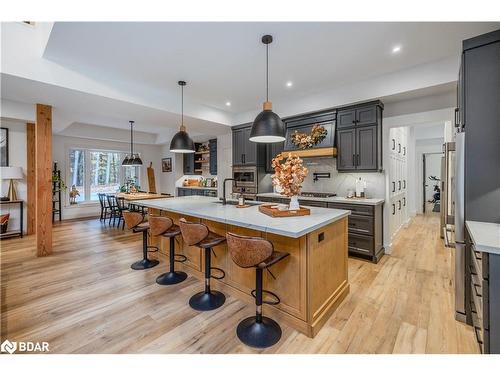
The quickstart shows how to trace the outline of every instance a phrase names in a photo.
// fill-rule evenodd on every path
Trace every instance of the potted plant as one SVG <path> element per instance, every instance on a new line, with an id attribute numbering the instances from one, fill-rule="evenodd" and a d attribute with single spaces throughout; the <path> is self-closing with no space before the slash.
<path id="1" fill-rule="evenodd" d="M 279 186 L 282 190 L 280 194 L 290 198 L 289 210 L 296 210 L 300 208 L 298 201 L 298 196 L 301 190 L 303 182 L 308 173 L 308 169 L 304 167 L 302 159 L 289 153 L 287 159 L 281 154 L 272 159 L 272 166 L 275 172 L 275 173 L 272 177 L 273 186 Z"/>

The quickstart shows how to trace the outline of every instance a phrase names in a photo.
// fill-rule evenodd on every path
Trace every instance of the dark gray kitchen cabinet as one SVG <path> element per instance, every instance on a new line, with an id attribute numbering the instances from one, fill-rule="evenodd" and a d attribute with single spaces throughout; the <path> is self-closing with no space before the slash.
<path id="1" fill-rule="evenodd" d="M 356 110 L 354 109 L 349 109 L 347 110 L 342 110 L 338 112 L 337 117 L 337 128 L 341 129 L 339 128 L 351 127 L 355 124 L 356 116 Z"/>
<path id="2" fill-rule="evenodd" d="M 253 165 L 264 166 L 266 159 L 266 145 L 253 142 L 249 140 L 251 131 L 251 124 L 245 124 L 232 127 L 232 135 L 233 165 Z"/>
<path id="3" fill-rule="evenodd" d="M 217 139 L 213 139 L 209 140 L 209 173 L 212 175 L 217 175 Z"/>
<path id="4" fill-rule="evenodd" d="M 340 110 L 337 115 L 337 128 L 342 128 L 351 127 L 356 125 L 359 126 L 372 125 L 377 123 L 377 104 L 369 104 L 371 105 L 364 106 L 357 108 L 352 108 Z"/>
<path id="5" fill-rule="evenodd" d="M 377 106 L 372 105 L 367 107 L 363 107 L 356 109 L 356 125 L 359 126 L 372 125 L 377 123 Z"/>
<path id="6" fill-rule="evenodd" d="M 247 127 L 249 128 L 245 128 L 243 133 L 244 135 L 244 164 L 256 164 L 257 162 L 257 143 L 253 142 L 249 140 L 251 131 L 251 127 Z"/>
<path id="7" fill-rule="evenodd" d="M 251 127 L 249 124 L 248 126 L 234 130 L 233 131 L 233 165 L 256 164 L 257 154 L 257 144 L 249 140 L 250 137 Z"/>
<path id="8" fill-rule="evenodd" d="M 237 129 L 232 131 L 232 141 L 233 161 L 233 165 L 237 165 L 244 164 L 245 143 L 244 140 L 245 134 L 244 129 Z"/>
<path id="9" fill-rule="evenodd" d="M 340 171 L 356 170 L 356 129 L 351 129 L 339 130 L 337 133 L 337 169 Z"/>
<path id="10" fill-rule="evenodd" d="M 183 156 L 183 171 L 184 175 L 195 174 L 195 170 L 194 172 L 195 166 L 194 162 L 195 160 L 195 154 L 193 153 L 184 153 Z"/>
<path id="11" fill-rule="evenodd" d="M 377 126 L 375 125 L 356 129 L 356 170 L 377 170 Z"/>
<path id="12" fill-rule="evenodd" d="M 271 143 L 266 145 L 266 160 L 265 169 L 266 173 L 274 173 L 274 169 L 272 167 L 272 159 L 277 155 L 281 153 L 284 149 L 284 142 L 280 142 L 276 143 Z"/>
<path id="13" fill-rule="evenodd" d="M 375 102 L 367 103 L 354 107 L 339 110 L 337 116 L 337 170 L 340 172 L 349 172 L 354 170 L 362 172 L 372 172 L 382 170 L 382 115 L 383 105 L 379 100 Z"/>
<path id="14" fill-rule="evenodd" d="M 377 263 L 384 253 L 383 240 L 383 204 L 373 206 L 369 205 L 353 204 L 346 203 L 328 202 L 328 208 L 333 208 L 346 210 L 350 210 L 351 214 L 348 218 L 348 249 L 350 255 L 360 256 L 365 258 L 369 258 L 373 262 Z"/>

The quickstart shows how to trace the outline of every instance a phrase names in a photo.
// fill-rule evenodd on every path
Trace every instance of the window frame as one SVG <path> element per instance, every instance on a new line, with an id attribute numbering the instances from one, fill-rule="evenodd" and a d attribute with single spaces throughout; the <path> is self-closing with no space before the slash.
<path id="1" fill-rule="evenodd" d="M 117 153 L 121 156 L 120 160 L 122 161 L 128 152 L 127 150 L 89 147 L 83 147 L 76 145 L 70 145 L 65 148 L 66 168 L 66 177 L 68 193 L 71 188 L 71 175 L 70 170 L 71 166 L 70 159 L 70 153 L 74 150 L 78 150 L 83 151 L 84 161 L 83 173 L 84 189 L 83 200 L 77 202 L 79 205 L 84 204 L 93 204 L 98 202 L 98 199 L 92 200 L 91 197 L 91 188 L 92 182 L 90 181 L 91 171 L 91 152 L 112 153 Z M 123 168 L 133 168 L 131 167 L 124 167 L 120 165 L 119 170 L 119 184 L 123 186 L 125 175 Z M 137 177 L 137 182 L 140 187 L 141 183 L 141 176 L 140 167 L 134 167 L 137 171 L 136 175 Z M 66 195 L 65 201 L 67 206 L 69 206 L 69 194 L 64 194 Z"/>

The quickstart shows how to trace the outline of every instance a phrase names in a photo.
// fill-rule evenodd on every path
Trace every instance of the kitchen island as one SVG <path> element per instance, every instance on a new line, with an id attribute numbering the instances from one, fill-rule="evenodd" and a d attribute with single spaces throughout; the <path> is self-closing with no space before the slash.
<path id="1" fill-rule="evenodd" d="M 291 254 L 283 261 L 272 266 L 270 270 L 276 279 L 266 272 L 264 278 L 264 288 L 277 294 L 282 302 L 275 306 L 265 305 L 264 313 L 284 322 L 310 337 L 314 337 L 329 317 L 349 292 L 347 265 L 347 218 L 350 212 L 346 210 L 318 208 L 311 208 L 311 215 L 298 217 L 272 218 L 260 212 L 256 204 L 247 208 L 238 208 L 234 205 L 222 205 L 218 199 L 198 196 L 142 201 L 135 203 L 149 208 L 150 214 L 171 217 L 176 224 L 183 216 L 186 220 L 206 224 L 212 232 L 224 235 L 228 232 L 244 235 L 263 237 L 272 242 L 276 250 L 287 252 Z M 216 256 L 212 258 L 213 267 L 219 267 L 227 273 L 223 280 L 214 280 L 214 287 L 223 292 L 232 294 L 253 304 L 254 302 L 251 292 L 255 287 L 255 269 L 242 269 L 232 261 L 225 244 L 213 248 Z M 187 262 L 179 264 L 188 274 L 203 280 L 203 256 L 199 248 L 186 245 L 179 235 L 175 252 L 187 256 Z M 150 239 L 153 244 L 159 247 L 161 259 L 168 263 L 169 241 L 160 237 Z"/>

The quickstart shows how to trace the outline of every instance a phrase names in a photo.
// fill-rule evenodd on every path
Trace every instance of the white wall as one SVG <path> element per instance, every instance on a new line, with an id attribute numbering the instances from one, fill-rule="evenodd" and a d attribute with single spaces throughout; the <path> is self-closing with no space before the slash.
<path id="1" fill-rule="evenodd" d="M 172 172 L 161 172 L 161 163 L 156 175 L 159 176 L 162 189 L 161 191 L 168 194 L 177 195 L 176 186 L 176 182 L 183 174 L 183 154 L 170 153 L 169 148 L 170 144 L 166 144 L 161 147 L 161 154 L 160 159 L 169 157 L 172 158 Z"/>
<path id="2" fill-rule="evenodd" d="M 384 198 L 384 192 L 385 180 L 384 173 L 338 173 L 336 166 L 336 159 L 332 158 L 315 158 L 313 159 L 304 159 L 304 163 L 309 171 L 308 175 L 304 181 L 302 191 L 311 192 L 331 192 L 335 193 L 339 196 L 346 196 L 348 189 L 355 189 L 355 183 L 357 179 L 361 177 L 367 184 L 365 191 L 366 196 L 372 198 Z M 330 172 L 331 178 L 320 179 L 314 183 L 313 176 L 315 172 L 319 173 L 324 172 Z"/>
<path id="3" fill-rule="evenodd" d="M 23 167 L 24 180 L 14 180 L 18 198 L 24 201 L 24 220 L 23 227 L 25 232 L 27 228 L 27 186 L 26 182 L 27 166 L 27 150 L 26 127 L 26 123 L 18 121 L 5 119 L 1 118 L 0 123 L 1 127 L 9 128 L 9 166 Z M 18 205 L 15 205 L 2 205 L 2 213 L 10 213 L 8 228 L 8 230 L 14 230 L 20 227 L 20 217 Z M 8 190 L 9 180 L 1 180 L 0 193 L 1 196 L 7 196 Z"/>
<path id="4" fill-rule="evenodd" d="M 53 162 L 57 161 L 63 179 L 67 184 L 68 172 L 69 174 L 68 159 L 69 148 L 76 147 L 91 148 L 109 150 L 114 150 L 128 152 L 130 147 L 128 143 L 124 142 L 101 141 L 97 140 L 57 135 L 53 135 Z M 134 145 L 134 152 L 139 152 L 143 162 L 143 167 L 141 167 L 140 184 L 144 190 L 148 190 L 147 167 L 152 161 L 155 174 L 156 188 L 158 192 L 171 192 L 163 190 L 163 183 L 166 179 L 162 175 L 161 168 L 162 146 L 156 145 L 139 145 Z M 62 219 L 69 219 L 94 216 L 98 215 L 100 211 L 100 207 L 98 202 L 92 203 L 80 203 L 76 205 L 69 205 L 68 190 L 65 191 L 63 200 Z M 167 182 L 167 189 L 169 187 Z"/>

